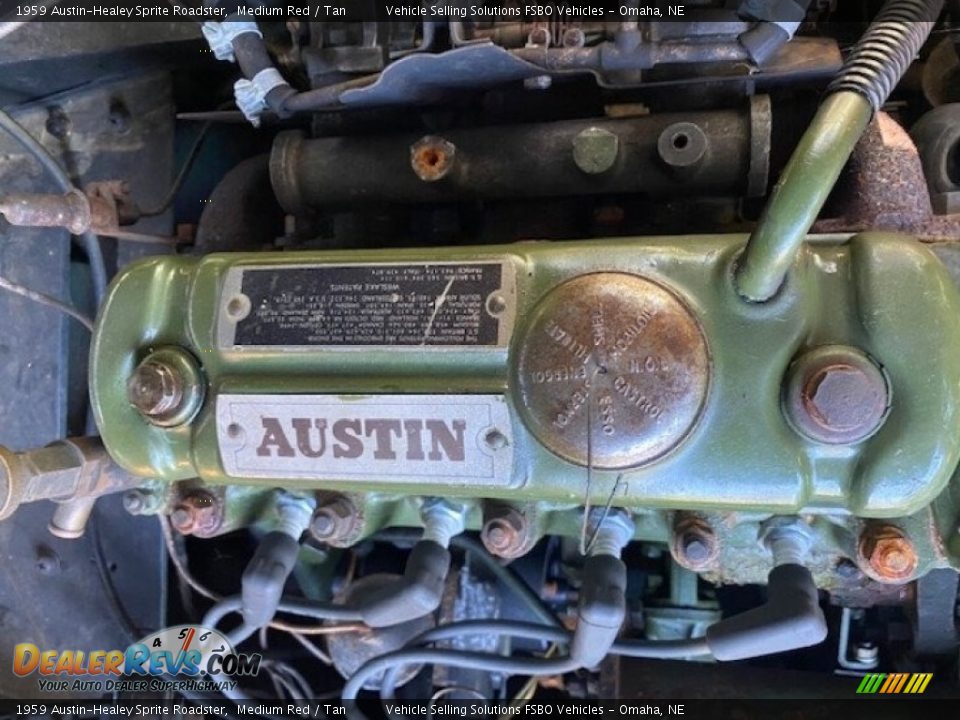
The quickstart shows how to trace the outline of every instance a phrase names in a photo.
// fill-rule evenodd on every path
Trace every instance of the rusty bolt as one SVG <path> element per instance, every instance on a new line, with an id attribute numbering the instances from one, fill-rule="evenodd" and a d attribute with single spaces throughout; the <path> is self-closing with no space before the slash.
<path id="1" fill-rule="evenodd" d="M 314 511 L 309 527 L 309 531 L 316 540 L 331 545 L 341 547 L 351 544 L 360 529 L 361 525 L 359 514 L 353 503 L 345 497 L 340 496 L 329 500 L 321 505 Z"/>
<path id="2" fill-rule="evenodd" d="M 170 514 L 170 520 L 172 527 L 182 534 L 190 534 L 200 537 L 209 537 L 216 533 L 223 521 L 222 502 L 212 493 L 205 490 L 194 490 L 183 496 L 174 506 Z"/>
<path id="3" fill-rule="evenodd" d="M 901 529 L 892 525 L 870 525 L 865 528 L 860 537 L 859 550 L 861 557 L 868 565 L 877 581 L 888 583 L 900 583 L 910 578 L 916 570 L 918 563 L 918 558 L 913 544 Z"/>
<path id="4" fill-rule="evenodd" d="M 456 148 L 454 144 L 438 136 L 425 136 L 410 147 L 411 166 L 416 175 L 425 182 L 436 182 L 447 176 L 453 166 L 456 154 Z"/>
<path id="5" fill-rule="evenodd" d="M 852 444 L 868 438 L 880 427 L 885 419 L 889 403 L 889 394 L 886 380 L 881 370 L 863 353 L 852 348 L 839 346 L 826 346 L 814 350 L 801 357 L 791 368 L 787 388 L 785 408 L 788 418 L 799 432 L 816 441 L 831 444 Z"/>
<path id="6" fill-rule="evenodd" d="M 682 515 L 676 520 L 671 548 L 675 560 L 681 565 L 691 570 L 700 571 L 709 568 L 714 562 L 719 552 L 719 548 L 716 536 L 711 527 L 705 520 L 697 516 L 689 515 Z"/>
<path id="7" fill-rule="evenodd" d="M 533 544 L 530 529 L 530 524 L 522 513 L 514 508 L 498 508 L 497 514 L 486 519 L 481 532 L 481 539 L 484 545 L 490 553 L 501 558 L 512 559 L 520 556 L 528 552 Z"/>

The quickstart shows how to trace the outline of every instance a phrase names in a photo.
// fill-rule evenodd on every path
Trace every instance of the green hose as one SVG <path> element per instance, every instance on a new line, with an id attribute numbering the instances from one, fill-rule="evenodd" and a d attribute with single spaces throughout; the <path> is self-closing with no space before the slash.
<path id="1" fill-rule="evenodd" d="M 737 270 L 737 291 L 746 299 L 756 302 L 766 301 L 778 291 L 798 251 L 861 136 L 872 118 L 873 110 L 866 98 L 856 92 L 839 92 L 830 96 L 821 106 L 790 159 L 775 188 Z"/>
<path id="2" fill-rule="evenodd" d="M 943 0 L 888 0 L 846 60 L 844 67 L 828 88 L 828 94 L 781 175 L 756 229 L 751 236 L 736 273 L 736 289 L 748 301 L 763 302 L 774 296 L 781 286 L 801 246 L 862 134 L 914 60 L 930 33 L 943 7 Z"/>

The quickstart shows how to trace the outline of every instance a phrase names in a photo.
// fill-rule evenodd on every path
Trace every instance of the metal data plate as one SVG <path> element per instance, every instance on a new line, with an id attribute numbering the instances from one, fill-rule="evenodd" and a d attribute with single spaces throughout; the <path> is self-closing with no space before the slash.
<path id="1" fill-rule="evenodd" d="M 226 475 L 237 478 L 287 478 L 396 484 L 407 483 L 485 487 L 505 487 L 511 485 L 513 444 L 509 410 L 502 395 L 385 395 L 369 396 L 228 394 L 217 397 L 217 430 L 219 450 Z"/>
<path id="2" fill-rule="evenodd" d="M 515 314 L 516 290 L 514 270 L 511 262 L 472 262 L 402 263 L 378 263 L 331 265 L 280 265 L 232 267 L 227 271 L 221 295 L 218 323 L 218 346 L 228 349 L 261 348 L 374 348 L 378 347 L 430 349 L 443 348 L 504 348 L 508 344 Z"/>

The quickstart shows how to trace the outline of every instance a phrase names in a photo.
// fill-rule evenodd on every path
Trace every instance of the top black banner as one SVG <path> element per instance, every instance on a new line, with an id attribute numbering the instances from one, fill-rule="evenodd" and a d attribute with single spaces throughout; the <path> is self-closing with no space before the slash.
<path id="1" fill-rule="evenodd" d="M 243 20 L 358 21 L 462 21 L 467 22 L 502 21 L 530 22 L 535 21 L 573 22 L 624 21 L 649 22 L 701 21 L 742 19 L 794 24 L 803 14 L 795 0 L 746 0 L 725 2 L 726 12 L 704 8 L 703 2 L 668 2 L 660 0 L 568 0 L 564 2 L 546 2 L 539 0 L 387 0 L 260 1 L 224 0 L 218 2 L 195 0 L 36 0 L 32 2 L 0 0 L 0 22 L 178 22 Z M 861 13 L 869 3 L 857 3 Z M 857 19 L 845 14 L 844 20 Z"/>

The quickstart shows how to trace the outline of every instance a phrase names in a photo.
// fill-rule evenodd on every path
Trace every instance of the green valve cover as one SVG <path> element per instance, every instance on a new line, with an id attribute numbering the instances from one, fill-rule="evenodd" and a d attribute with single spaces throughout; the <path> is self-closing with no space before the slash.
<path id="1" fill-rule="evenodd" d="M 779 294 L 765 304 L 747 304 L 733 290 L 732 271 L 745 235 L 652 238 L 441 249 L 235 254 L 150 258 L 121 272 L 98 319 L 91 363 L 93 405 L 104 443 L 117 462 L 136 474 L 171 481 L 200 477 L 207 483 L 546 502 L 575 506 L 590 502 L 637 508 L 843 513 L 876 518 L 906 516 L 926 506 L 943 490 L 960 458 L 960 297 L 941 263 L 919 243 L 901 236 L 869 232 L 849 240 L 814 239 L 804 248 Z M 159 388 L 153 417 L 131 403 L 130 378 Z M 147 359 L 169 362 L 182 387 L 166 387 L 166 370 L 137 371 Z"/>

